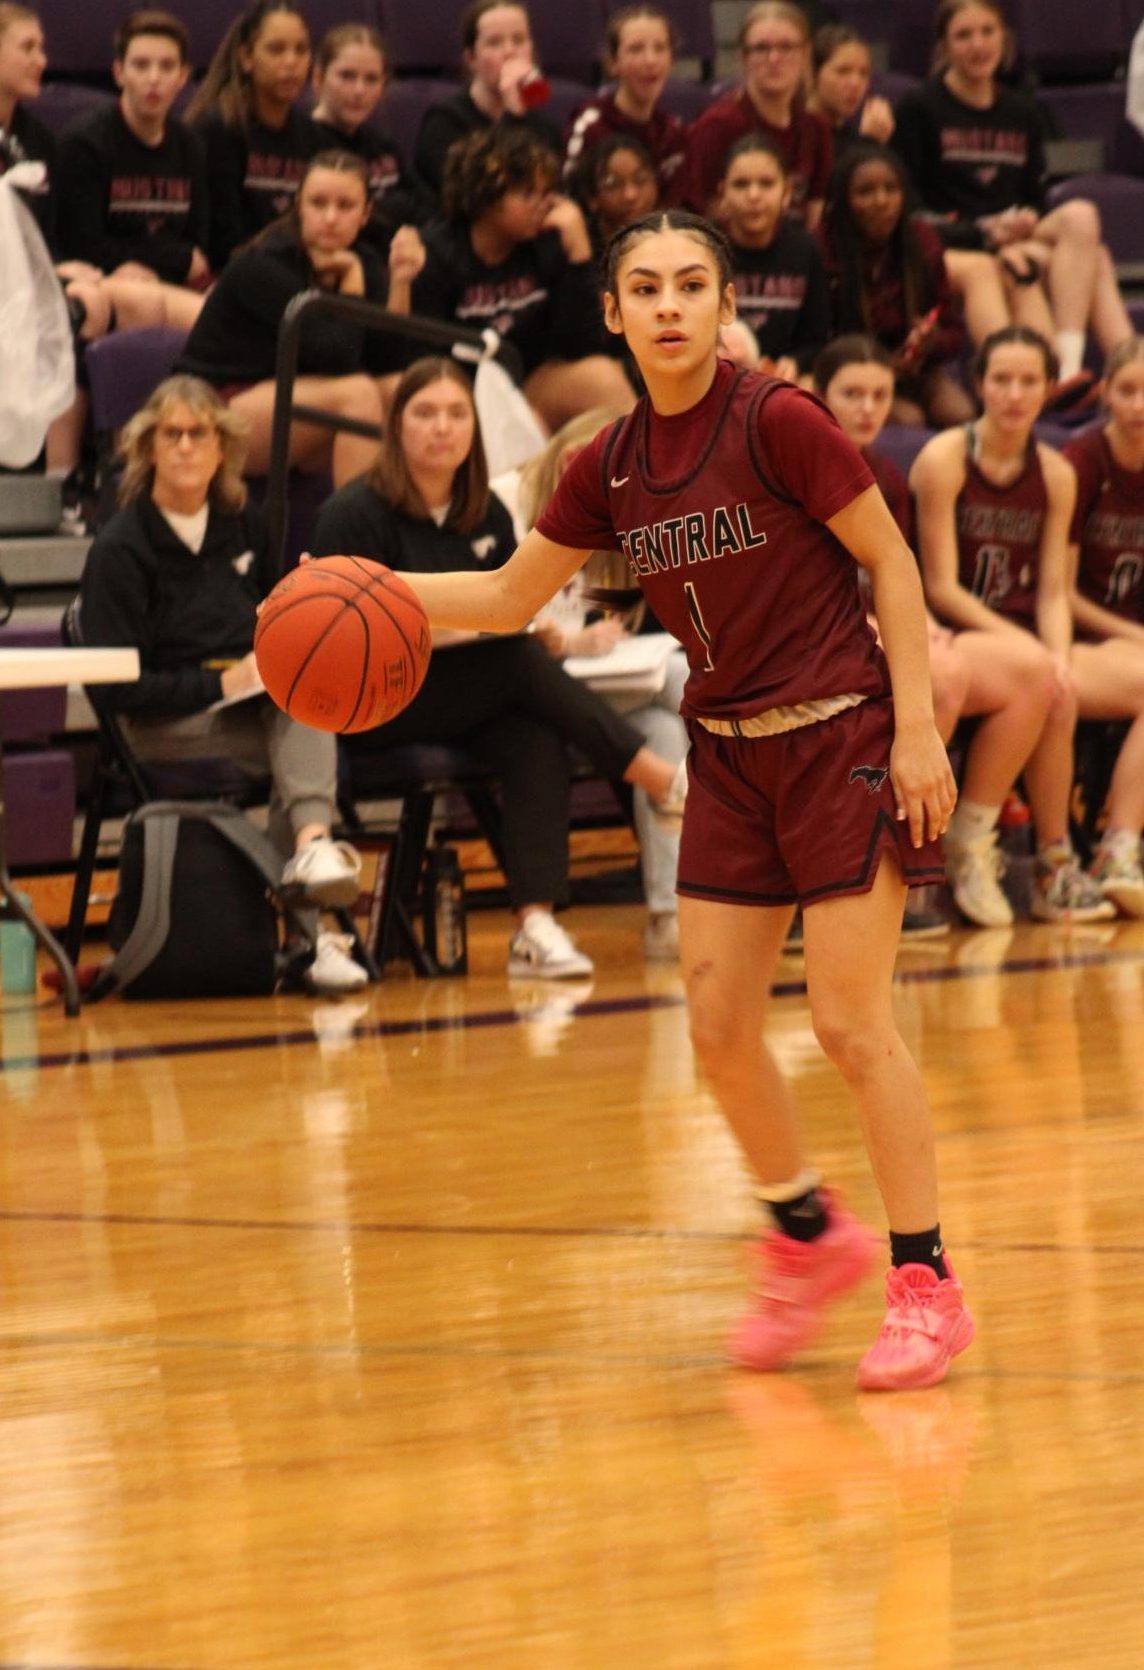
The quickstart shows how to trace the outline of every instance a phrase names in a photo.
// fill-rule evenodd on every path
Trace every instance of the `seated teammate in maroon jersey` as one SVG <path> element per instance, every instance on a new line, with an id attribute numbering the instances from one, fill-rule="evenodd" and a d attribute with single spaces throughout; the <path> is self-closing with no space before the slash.
<path id="1" fill-rule="evenodd" d="M 670 210 L 627 228 L 608 246 L 605 323 L 625 337 L 649 391 L 631 414 L 606 428 L 566 470 L 545 513 L 503 568 L 493 573 L 408 575 L 435 624 L 491 631 L 518 631 L 599 547 L 622 550 L 659 620 L 684 643 L 690 668 L 683 705 L 692 740 L 679 869 L 681 951 L 694 1046 L 775 1221 L 761 1248 L 759 1299 L 731 1340 L 734 1359 L 757 1370 L 777 1369 L 818 1334 L 824 1307 L 868 1273 L 875 1243 L 808 1162 L 790 1093 L 762 1039 L 770 986 L 795 904 L 803 905 L 808 991 L 816 1033 L 854 1093 L 892 1230 L 886 1323 L 858 1370 L 862 1387 L 887 1389 L 935 1384 L 973 1337 L 973 1324 L 941 1244 L 932 1132 L 923 1084 L 892 1017 L 891 978 L 907 886 L 942 878 L 938 839 L 954 806 L 954 783 L 933 721 L 923 603 L 916 565 L 862 459 L 813 396 L 717 358 L 718 330 L 735 316 L 729 249 L 720 231 L 693 215 Z M 869 571 L 887 649 L 884 658 L 864 617 L 855 562 Z"/>
<path id="2" fill-rule="evenodd" d="M 1076 492 L 1075 472 L 1059 453 L 1035 439 L 1031 430 L 1057 372 L 1056 358 L 1045 339 L 1023 327 L 1007 327 L 984 342 L 974 366 L 984 414 L 974 422 L 936 436 L 921 450 L 909 476 L 917 507 L 919 545 L 928 598 L 939 617 L 958 630 L 977 629 L 1040 651 L 1041 675 L 1051 677 L 1055 690 L 1043 731 L 1025 767 L 1024 778 L 1036 828 L 1038 848 L 1031 912 L 1045 921 L 1089 921 L 1109 918 L 1115 911 L 1080 866 L 1069 839 L 1069 814 L 1077 704 L 1076 681 L 1069 664 L 1072 630 L 1069 596 L 1068 539 Z M 951 861 L 996 867 L 993 807 L 975 803 L 960 808 L 954 842 L 946 841 Z"/>
<path id="3" fill-rule="evenodd" d="M 978 926 L 1006 926 L 1014 921 L 1011 906 L 999 884 L 995 851 L 997 821 L 1003 804 L 1041 736 L 1053 693 L 1049 657 L 1031 636 L 971 630 L 952 632 L 927 612 L 930 663 L 936 723 L 948 743 L 961 716 L 981 716 L 967 747 L 960 797 L 944 841 L 948 882 L 961 913 Z M 815 389 L 870 466 L 904 538 L 913 546 L 912 509 L 907 481 L 892 459 L 877 449 L 876 442 L 890 411 L 894 388 L 893 362 L 887 351 L 871 337 L 853 335 L 835 339 L 819 356 L 814 367 Z M 980 823 L 987 825 L 987 834 L 974 837 Z"/>
<path id="4" fill-rule="evenodd" d="M 1108 821 L 1091 871 L 1103 894 L 1127 915 L 1144 916 L 1144 879 L 1140 859 L 1141 828 L 1144 823 L 1144 339 L 1136 335 L 1113 350 L 1105 364 L 1103 397 L 1109 420 L 1102 426 L 1087 431 L 1064 448 L 1079 481 L 1071 538 L 1074 549 L 1072 606 L 1076 631 L 1071 660 L 1081 718 L 1132 720 L 1130 729 L 1119 753 L 1109 790 Z"/>

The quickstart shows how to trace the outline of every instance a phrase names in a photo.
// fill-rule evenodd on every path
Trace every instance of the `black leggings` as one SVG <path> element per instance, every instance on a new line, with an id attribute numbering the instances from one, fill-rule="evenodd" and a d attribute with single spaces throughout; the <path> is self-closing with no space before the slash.
<path id="1" fill-rule="evenodd" d="M 568 857 L 569 774 L 566 744 L 574 746 L 602 776 L 619 780 L 644 742 L 640 734 L 585 685 L 570 677 L 534 637 L 522 635 L 444 647 L 433 654 L 423 686 L 410 706 L 381 728 L 346 739 L 349 751 L 360 754 L 417 743 L 460 743 L 501 778 L 506 878 L 513 907 L 562 899 L 566 893 Z"/>

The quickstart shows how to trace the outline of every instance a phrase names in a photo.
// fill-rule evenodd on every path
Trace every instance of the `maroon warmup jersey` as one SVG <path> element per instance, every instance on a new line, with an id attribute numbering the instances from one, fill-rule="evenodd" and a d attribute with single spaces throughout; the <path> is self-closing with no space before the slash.
<path id="1" fill-rule="evenodd" d="M 1117 464 L 1103 428 L 1079 436 L 1064 448 L 1064 454 L 1077 472 L 1078 494 L 1070 537 L 1079 547 L 1078 587 L 1082 594 L 1106 610 L 1138 623 L 1144 622 L 1144 471 L 1130 471 Z"/>
<path id="2" fill-rule="evenodd" d="M 976 439 L 971 425 L 966 430 L 966 478 L 956 504 L 960 583 L 994 611 L 1035 632 L 1041 540 L 1048 500 L 1037 443 L 1030 439 L 1025 466 L 1019 478 L 1002 488 L 987 480 L 972 455 Z"/>
<path id="3" fill-rule="evenodd" d="M 644 396 L 631 415 L 606 429 L 574 460 L 537 525 L 546 538 L 575 549 L 611 548 L 623 551 L 658 620 L 684 644 L 691 668 L 681 711 L 687 716 L 738 720 L 775 708 L 846 695 L 881 696 L 890 689 L 885 663 L 865 619 L 859 593 L 856 562 L 823 524 L 873 484 L 870 470 L 820 401 L 788 384 L 719 363 L 710 390 L 692 409 L 674 416 L 658 416 Z"/>

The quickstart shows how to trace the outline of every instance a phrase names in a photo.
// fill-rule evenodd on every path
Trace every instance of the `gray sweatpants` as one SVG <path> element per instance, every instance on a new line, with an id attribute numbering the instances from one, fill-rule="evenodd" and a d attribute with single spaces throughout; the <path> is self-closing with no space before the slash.
<path id="1" fill-rule="evenodd" d="M 122 718 L 122 725 L 129 744 L 142 760 L 182 760 L 223 757 L 254 776 L 270 777 L 268 836 L 285 860 L 294 854 L 296 832 L 309 824 L 333 825 L 336 809 L 336 742 L 333 735 L 306 727 L 284 714 L 266 695 L 257 695 L 222 709 L 178 717 L 163 715 Z"/>

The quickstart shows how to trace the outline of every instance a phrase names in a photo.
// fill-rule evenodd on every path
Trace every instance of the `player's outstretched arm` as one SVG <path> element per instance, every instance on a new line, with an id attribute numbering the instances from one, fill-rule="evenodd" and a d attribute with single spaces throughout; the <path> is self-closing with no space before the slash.
<path id="1" fill-rule="evenodd" d="M 891 772 L 900 818 L 909 820 L 912 843 L 919 847 L 926 835 L 935 839 L 946 827 L 956 801 L 956 788 L 946 751 L 935 726 L 924 599 L 917 565 L 877 487 L 871 486 L 828 521 L 828 527 L 870 574 L 879 628 L 890 673 L 895 713 L 895 740 L 891 756 Z"/>
<path id="2" fill-rule="evenodd" d="M 418 595 L 432 626 L 491 633 L 519 632 L 583 565 L 590 553 L 559 545 L 532 529 L 503 567 L 494 571 L 428 574 L 403 571 L 402 577 Z"/>

